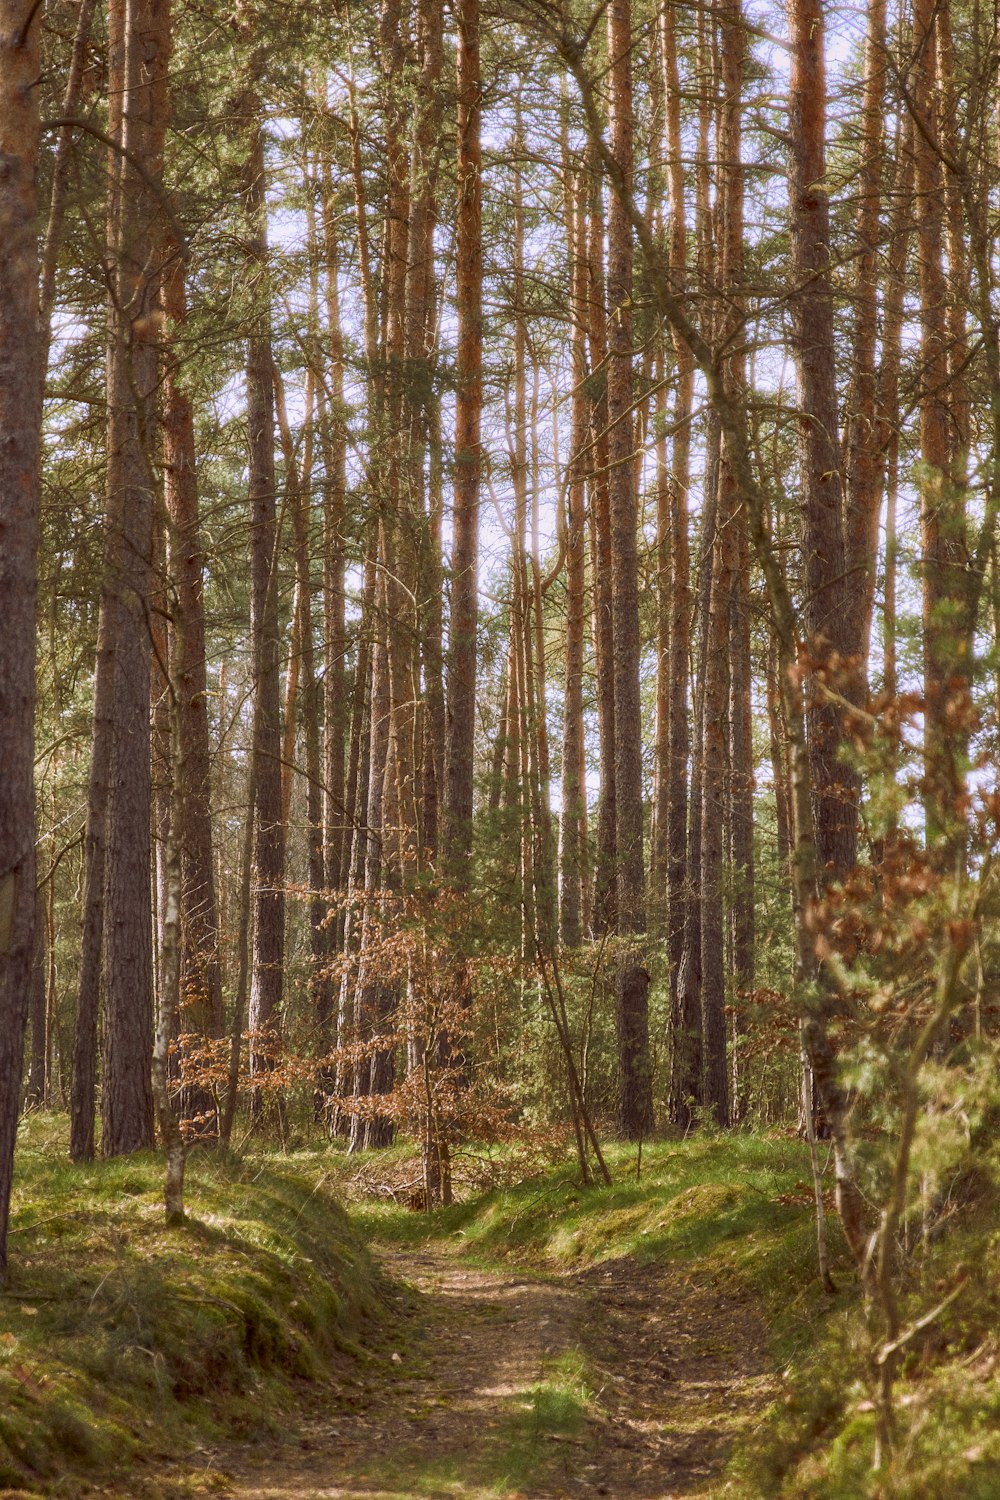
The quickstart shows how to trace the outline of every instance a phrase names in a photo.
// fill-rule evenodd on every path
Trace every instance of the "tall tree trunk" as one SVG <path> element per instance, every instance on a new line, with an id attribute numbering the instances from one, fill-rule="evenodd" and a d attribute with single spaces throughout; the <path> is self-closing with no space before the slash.
<path id="1" fill-rule="evenodd" d="M 511 635 L 515 666 L 513 710 L 517 726 L 515 742 L 517 754 L 511 765 L 511 804 L 518 809 L 518 859 L 522 928 L 522 958 L 531 965 L 539 935 L 537 896 L 536 834 L 533 811 L 536 803 L 537 743 L 535 732 L 535 670 L 531 586 L 528 561 L 529 487 L 527 375 L 527 315 L 524 272 L 524 245 L 525 235 L 521 163 L 525 149 L 520 113 L 520 101 L 515 99 L 515 120 L 512 144 L 513 166 L 512 202 L 513 214 L 513 413 L 509 447 L 514 506 L 512 546 Z"/>
<path id="2" fill-rule="evenodd" d="M 280 664 L 282 648 L 278 604 L 278 539 L 274 442 L 275 423 L 268 288 L 264 136 L 256 100 L 249 99 L 246 115 L 252 134 L 244 184 L 244 199 L 252 257 L 258 279 L 255 324 L 247 343 L 247 412 L 249 463 L 251 618 L 254 696 L 252 757 L 256 804 L 253 808 L 252 959 L 248 1021 L 251 1037 L 250 1075 L 264 1075 L 274 1067 L 280 1025 L 283 984 L 285 905 L 284 877 L 285 841 L 281 794 Z M 259 1113 L 262 1101 L 258 1091 L 254 1096 L 254 1108 Z"/>
<path id="3" fill-rule="evenodd" d="M 670 592 L 671 596 L 669 674 L 669 787 L 666 813 L 668 822 L 666 873 L 669 909 L 669 951 L 672 992 L 676 985 L 684 939 L 687 867 L 687 788 L 689 747 L 688 699 L 690 668 L 691 592 L 689 570 L 688 508 L 694 363 L 686 343 L 675 335 L 673 340 L 676 371 L 670 482 Z M 674 295 L 683 296 L 687 282 L 687 226 L 679 85 L 674 7 L 667 5 L 661 10 L 661 50 L 663 66 L 670 202 L 669 261 Z"/>
<path id="4" fill-rule="evenodd" d="M 589 484 L 594 655 L 596 664 L 600 786 L 597 820 L 594 886 L 594 936 L 613 929 L 616 918 L 616 844 L 614 660 L 611 591 L 611 527 L 609 501 L 607 375 L 607 330 L 604 252 L 605 230 L 601 178 L 592 152 L 586 167 L 592 184 L 588 231 L 588 264 L 590 323 L 588 338 L 591 371 L 595 372 L 596 393 L 591 397 L 591 451 Z"/>
<path id="5" fill-rule="evenodd" d="M 126 9 L 121 191 L 113 241 L 118 259 L 115 296 L 117 323 L 112 348 L 112 404 L 119 409 L 120 461 L 109 463 L 110 588 L 115 639 L 114 732 L 109 759 L 104 896 L 104 1067 L 102 1097 L 102 1154 L 111 1157 L 153 1144 L 153 1107 L 150 1072 L 153 1039 L 152 920 L 150 873 L 150 611 L 155 478 L 155 403 L 158 379 L 156 322 L 160 285 L 159 203 L 150 188 L 162 175 L 168 48 L 165 0 L 139 0 Z"/>
<path id="6" fill-rule="evenodd" d="M 686 1130 L 695 1120 L 692 1106 L 703 1103 L 703 1027 L 701 997 L 702 971 L 702 861 L 705 721 L 704 704 L 710 645 L 710 612 L 715 535 L 718 527 L 720 436 L 718 424 L 711 416 L 707 424 L 696 640 L 696 662 L 689 812 L 689 837 L 687 845 L 683 942 L 672 997 L 671 1029 L 672 1051 L 669 1102 L 670 1121 Z"/>
<path id="7" fill-rule="evenodd" d="M 726 732 L 730 699 L 731 628 L 735 587 L 739 564 L 737 529 L 741 498 L 727 449 L 722 450 L 719 469 L 718 524 L 713 538 L 702 709 L 701 971 L 702 1062 L 704 1102 L 713 1110 L 717 1124 L 727 1126 L 730 1118 L 725 1016 L 726 978 L 723 886 L 725 838 Z M 743 359 L 735 347 L 742 336 L 741 311 L 743 296 L 743 194 L 740 129 L 744 59 L 744 33 L 738 0 L 724 8 L 721 27 L 721 106 L 718 126 L 719 192 L 718 273 L 719 309 L 715 322 L 719 346 L 725 351 L 722 374 L 732 400 L 743 400 Z"/>
<path id="8" fill-rule="evenodd" d="M 745 508 L 739 504 L 733 522 L 733 573 L 730 602 L 729 811 L 729 848 L 732 870 L 730 911 L 733 984 L 738 996 L 753 990 L 755 982 L 754 757 L 753 749 L 750 571 L 750 546 Z M 743 314 L 742 284 L 744 277 L 742 250 L 744 230 L 740 166 L 740 93 L 743 84 L 742 23 L 738 5 L 732 14 L 727 13 L 727 32 L 723 44 L 723 71 L 736 95 L 729 141 L 721 154 L 731 176 L 732 208 L 725 227 L 733 310 Z M 738 1005 L 733 1031 L 731 1114 L 738 1120 L 744 1114 L 744 1072 L 737 1039 L 744 1028 Z M 734 353 L 730 365 L 734 394 L 745 399 L 745 373 L 743 356 Z M 734 337 L 738 342 L 741 330 L 735 329 Z"/>
<path id="9" fill-rule="evenodd" d="M 862 609 L 852 613 L 854 636 L 850 641 L 852 654 L 861 657 L 863 678 L 867 680 L 878 543 L 878 533 L 884 459 L 876 413 L 877 386 L 876 351 L 878 332 L 878 258 L 884 148 L 883 108 L 887 68 L 885 0 L 873 0 L 867 10 L 856 223 L 857 249 L 854 292 L 854 319 L 851 382 L 845 406 L 844 475 L 848 564 L 852 575 L 852 586 L 864 601 Z"/>
<path id="10" fill-rule="evenodd" d="M 68 199 L 75 128 L 71 123 L 60 129 L 53 163 L 49 213 L 39 271 L 40 290 L 39 311 L 42 342 L 41 377 L 44 382 L 50 344 L 52 316 L 55 303 L 56 273 Z M 81 0 L 62 105 L 62 118 L 72 121 L 79 113 L 83 96 L 88 50 L 97 0 Z"/>
<path id="11" fill-rule="evenodd" d="M 339 254 L 330 162 L 324 160 L 322 171 L 322 217 L 330 402 L 325 408 L 320 390 L 319 424 L 324 460 L 323 572 L 324 627 L 323 698 L 324 741 L 323 746 L 325 881 L 329 891 L 343 891 L 347 880 L 351 833 L 346 815 L 345 752 L 348 712 L 346 665 L 347 644 L 345 593 L 347 454 L 347 436 L 344 405 L 344 343 L 340 317 Z M 334 947 L 344 924 L 331 924 L 331 943 Z"/>
<path id="12" fill-rule="evenodd" d="M 671 502 L 667 447 L 666 352 L 662 346 L 657 351 L 654 371 L 655 532 L 656 624 L 655 648 L 656 654 L 653 798 L 650 843 L 651 920 L 669 927 L 666 878 L 669 861 L 670 743 Z"/>
<path id="13" fill-rule="evenodd" d="M 966 634 L 955 628 L 964 594 L 968 557 L 963 490 L 952 467 L 953 441 L 949 360 L 949 291 L 945 265 L 945 185 L 935 102 L 940 79 L 935 21 L 938 7 L 927 0 L 917 0 L 914 11 L 914 59 L 909 82 L 915 121 L 913 137 L 916 237 L 920 303 L 920 406 L 922 582 L 924 706 L 925 813 L 928 848 L 951 826 L 962 780 L 956 742 L 946 723 L 950 680 L 969 675 Z"/>
<path id="14" fill-rule="evenodd" d="M 38 312 L 37 204 L 35 187 L 39 150 L 38 92 L 40 12 L 29 13 L 26 25 L 23 5 L 4 0 L 0 7 L 0 154 L 5 162 L 0 194 L 0 351 L 0 430 L 5 435 L 0 450 L 0 593 L 4 601 L 4 647 L 0 655 L 0 754 L 5 773 L 0 778 L 0 1283 L 6 1280 L 9 1209 L 33 949 L 36 904 L 35 875 L 34 739 L 36 598 L 42 373 Z"/>
<path id="15" fill-rule="evenodd" d="M 415 697 L 424 699 L 416 738 L 419 755 L 420 802 L 419 817 L 421 848 L 434 860 L 438 846 L 438 810 L 443 782 L 444 710 L 442 655 L 443 627 L 443 595 L 440 547 L 440 452 L 436 434 L 439 417 L 433 384 L 436 334 L 434 244 L 443 106 L 442 78 L 444 26 L 441 0 L 421 0 L 417 7 L 418 42 L 420 51 L 420 90 L 410 163 L 410 200 L 405 319 L 406 398 L 409 416 L 408 507 L 415 531 L 418 637 L 413 657 Z"/>
<path id="16" fill-rule="evenodd" d="M 113 295 L 108 304 L 108 356 L 106 362 L 107 423 L 107 491 L 93 699 L 93 713 L 85 831 L 81 945 L 70 1107 L 70 1155 L 74 1161 L 92 1160 L 95 1152 L 95 1094 L 104 925 L 104 895 L 110 755 L 115 726 L 116 659 L 119 639 L 113 582 L 116 519 L 111 498 L 120 494 L 123 486 L 124 417 L 118 370 L 121 360 L 120 313 Z M 122 0 L 115 0 L 108 8 L 108 136 L 117 145 L 109 148 L 106 214 L 106 275 L 112 287 L 116 276 L 118 227 L 123 159 L 118 149 L 123 137 L 123 112 L 125 92 L 125 9 Z"/>
<path id="17" fill-rule="evenodd" d="M 609 305 L 608 408 L 609 501 L 611 518 L 616 832 L 618 929 L 623 940 L 617 974 L 617 1021 L 619 1065 L 618 1126 L 625 1138 L 640 1139 L 652 1126 L 652 1086 L 648 1036 L 648 974 L 641 937 L 645 929 L 643 818 L 637 539 L 638 512 L 632 413 L 632 237 L 626 206 L 619 191 L 611 191 L 608 220 L 608 301 Z M 608 11 L 608 40 L 611 99 L 611 152 L 620 170 L 624 191 L 631 190 L 633 142 L 631 56 L 633 43 L 630 0 L 611 0 Z"/>
<path id="18" fill-rule="evenodd" d="M 560 934 L 564 944 L 575 948 L 583 938 L 582 906 L 584 849 L 583 818 L 586 790 L 582 773 L 584 748 L 583 689 L 585 583 L 585 449 L 588 439 L 588 410 L 584 386 L 587 373 L 586 348 L 587 291 L 585 177 L 575 182 L 564 154 L 566 222 L 571 274 L 571 347 L 573 390 L 567 504 L 566 583 L 566 621 L 559 861 L 559 894 Z"/>
<path id="19" fill-rule="evenodd" d="M 364 896 L 357 975 L 354 993 L 354 1041 L 370 1046 L 358 1059 L 355 1072 L 355 1093 L 360 1097 L 389 1092 L 392 1085 L 392 1053 L 370 1047 L 372 1037 L 379 1033 L 396 1001 L 396 986 L 387 983 L 379 970 L 379 956 L 371 957 L 380 935 L 384 879 L 382 831 L 386 828 L 386 788 L 393 771 L 390 756 L 391 734 L 391 700 L 389 654 L 384 627 L 386 608 L 384 575 L 380 574 L 375 593 L 375 617 L 384 623 L 377 626 L 372 648 L 369 761 L 364 845 Z M 368 1149 L 391 1144 L 392 1124 L 388 1118 L 368 1112 L 354 1114 L 351 1121 L 350 1150 Z"/>
<path id="20" fill-rule="evenodd" d="M 287 504 L 292 514 L 296 579 L 293 610 L 297 624 L 296 633 L 300 666 L 299 702 L 305 755 L 304 771 L 307 836 L 309 939 L 311 965 L 309 992 L 318 1023 L 321 1041 L 329 1026 L 329 992 L 324 972 L 328 949 L 326 921 L 322 766 L 318 683 L 316 677 L 312 609 L 312 585 L 310 565 L 310 500 L 313 444 L 312 435 L 314 397 L 312 372 L 306 374 L 305 429 L 301 467 L 292 437 L 280 373 L 274 369 L 276 412 L 285 472 Z"/>
<path id="21" fill-rule="evenodd" d="M 49 1048 L 47 1004 L 47 953 L 46 892 L 52 878 L 46 885 L 39 885 L 36 906 L 34 955 L 31 974 L 28 1024 L 29 1028 L 28 1071 L 25 1090 L 25 1107 L 41 1107 L 49 1102 L 46 1085 L 48 1068 Z"/>
<path id="22" fill-rule="evenodd" d="M 203 583 L 204 559 L 200 528 L 193 404 L 183 381 L 181 340 L 187 317 L 185 271 L 179 245 L 172 243 L 161 296 L 166 325 L 163 352 L 162 428 L 165 501 L 168 518 L 168 569 L 174 592 L 175 625 L 174 644 L 184 646 L 173 665 L 183 781 L 173 784 L 172 836 L 180 864 L 180 1032 L 206 1039 L 222 1038 L 224 1023 L 210 792 L 211 770 Z M 199 1135 L 213 1133 L 210 1094 L 200 1088 L 182 1098 L 182 1114 L 201 1116 Z"/>
<path id="23" fill-rule="evenodd" d="M 446 868 L 452 880 L 465 884 L 472 844 L 474 758 L 479 496 L 482 459 L 480 428 L 482 407 L 482 164 L 480 140 L 482 84 L 480 70 L 479 0 L 457 0 L 457 196 L 456 294 L 458 326 L 456 365 L 455 468 L 451 609 L 451 640 L 448 673 L 447 736 L 443 844 Z"/>
<path id="24" fill-rule="evenodd" d="M 878 425 L 877 436 L 884 469 L 885 503 L 885 575 L 883 609 L 883 692 L 892 699 L 897 693 L 896 656 L 896 580 L 897 556 L 896 512 L 898 495 L 900 414 L 899 387 L 908 261 L 911 236 L 911 207 L 914 171 L 912 141 L 913 121 L 909 116 L 897 133 L 897 156 L 894 183 L 894 206 L 890 221 L 881 351 L 876 406 Z"/>
<path id="25" fill-rule="evenodd" d="M 555 846 L 551 810 L 544 619 L 544 594 L 546 586 L 542 572 L 540 548 L 540 509 L 541 465 L 539 445 L 540 411 L 539 371 L 537 360 L 533 360 L 531 412 L 529 425 L 531 460 L 530 492 L 531 556 L 530 618 L 533 635 L 534 671 L 532 675 L 529 703 L 534 769 L 531 785 L 531 829 L 534 842 L 535 902 L 539 931 L 548 947 L 555 942 L 558 932 Z M 557 474 L 553 485 L 558 495 L 559 484 Z M 557 524 L 561 527 L 561 518 L 557 510 Z"/>
<path id="26" fill-rule="evenodd" d="M 790 155 L 789 172 L 794 285 L 792 302 L 798 382 L 800 480 L 802 495 L 802 538 L 806 594 L 803 616 L 812 663 L 820 670 L 840 657 L 833 685 L 851 700 L 859 696 L 858 670 L 847 665 L 852 646 L 848 626 L 854 601 L 848 579 L 842 503 L 832 298 L 830 275 L 829 195 L 825 187 L 826 72 L 824 11 L 821 0 L 789 0 L 792 59 L 790 90 Z M 857 776 L 839 757 L 843 734 L 841 714 L 819 691 L 814 692 L 808 718 L 816 835 L 821 865 L 828 878 L 842 879 L 855 863 L 857 835 Z"/>

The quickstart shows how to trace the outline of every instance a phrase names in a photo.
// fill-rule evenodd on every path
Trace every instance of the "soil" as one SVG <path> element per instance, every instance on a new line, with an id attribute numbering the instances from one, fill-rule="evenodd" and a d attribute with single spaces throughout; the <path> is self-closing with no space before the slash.
<path id="1" fill-rule="evenodd" d="M 304 1419 L 299 1436 L 276 1451 L 244 1450 L 216 1457 L 216 1491 L 233 1500 L 460 1500 L 606 1496 L 642 1500 L 739 1494 L 722 1476 L 733 1441 L 775 1394 L 776 1381 L 768 1362 L 763 1325 L 751 1301 L 691 1277 L 681 1268 L 620 1258 L 579 1273 L 545 1277 L 472 1268 L 441 1247 L 384 1256 L 388 1274 L 412 1288 L 401 1304 L 400 1344 L 377 1358 L 353 1391 L 340 1388 Z M 592 1396 L 585 1404 L 546 1399 L 560 1356 L 583 1365 Z"/>

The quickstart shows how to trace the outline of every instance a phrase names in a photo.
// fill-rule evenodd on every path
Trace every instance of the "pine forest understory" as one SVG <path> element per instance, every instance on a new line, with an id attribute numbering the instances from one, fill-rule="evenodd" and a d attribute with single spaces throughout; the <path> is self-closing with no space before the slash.
<path id="1" fill-rule="evenodd" d="M 0 1486 L 6 1495 L 495 1496 L 993 1497 L 1000 1493 L 1000 779 L 1000 21 L 982 0 L 377 0 L 105 0 L 0 0 Z"/>

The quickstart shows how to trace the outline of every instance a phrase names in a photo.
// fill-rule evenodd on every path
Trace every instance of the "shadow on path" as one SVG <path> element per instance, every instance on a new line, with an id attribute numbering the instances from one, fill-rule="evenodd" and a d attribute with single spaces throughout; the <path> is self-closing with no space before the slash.
<path id="1" fill-rule="evenodd" d="M 579 1273 L 545 1279 L 480 1270 L 434 1247 L 387 1258 L 387 1271 L 417 1288 L 397 1350 L 367 1385 L 355 1409 L 331 1396 L 331 1405 L 311 1418 L 298 1445 L 256 1455 L 244 1450 L 232 1456 L 236 1475 L 221 1491 L 233 1500 L 462 1500 L 605 1496 L 633 1500 L 708 1496 L 736 1436 L 774 1395 L 774 1378 L 768 1367 L 763 1326 L 751 1302 L 691 1279 L 669 1263 L 641 1265 L 629 1256 Z"/>

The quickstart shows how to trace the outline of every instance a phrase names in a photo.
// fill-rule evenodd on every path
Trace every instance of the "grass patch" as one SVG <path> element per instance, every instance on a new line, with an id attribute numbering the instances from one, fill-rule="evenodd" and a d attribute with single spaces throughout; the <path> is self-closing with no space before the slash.
<path id="1" fill-rule="evenodd" d="M 668 1259 L 715 1280 L 752 1290 L 760 1298 L 774 1333 L 776 1358 L 789 1359 L 800 1342 L 812 1343 L 816 1317 L 823 1318 L 831 1306 L 818 1287 L 815 1269 L 814 1222 L 806 1147 L 788 1136 L 733 1135 L 644 1144 L 640 1180 L 635 1179 L 635 1148 L 611 1145 L 606 1152 L 615 1180 L 612 1187 L 582 1188 L 568 1164 L 514 1187 L 504 1188 L 430 1215 L 416 1214 L 391 1203 L 364 1201 L 350 1205 L 351 1217 L 364 1238 L 406 1247 L 428 1238 L 448 1241 L 454 1251 L 489 1263 L 522 1261 L 537 1270 L 559 1272 L 631 1255 L 644 1264 Z M 845 1253 L 834 1218 L 829 1225 L 834 1262 Z"/>
<path id="2" fill-rule="evenodd" d="M 19 1142 L 10 1242 L 10 1280 L 0 1301 L 0 1486 L 70 1495 L 87 1482 L 131 1471 L 140 1483 L 142 1465 L 227 1433 L 256 1433 L 278 1424 L 298 1382 L 313 1380 L 342 1366 L 344 1377 L 375 1326 L 384 1296 L 377 1273 L 323 1174 L 206 1151 L 193 1153 L 187 1174 L 188 1223 L 167 1228 L 162 1209 L 162 1163 L 151 1153 L 77 1167 L 66 1160 L 63 1124 L 37 1115 L 26 1122 Z"/>
<path id="3" fill-rule="evenodd" d="M 958 1300 L 910 1342 L 896 1390 L 897 1444 L 891 1460 L 877 1476 L 870 1470 L 875 1426 L 865 1376 L 866 1342 L 862 1311 L 857 1297 L 845 1301 L 789 1372 L 787 1392 L 738 1464 L 750 1494 L 792 1500 L 956 1500 L 991 1500 L 1000 1493 L 1000 1250 L 1000 1197 L 995 1186 L 980 1176 L 950 1224 L 926 1255 L 917 1250 L 910 1256 L 902 1282 L 903 1320 L 916 1320 L 962 1279 L 966 1283 Z"/>
<path id="4" fill-rule="evenodd" d="M 491 1459 L 491 1482 L 502 1493 L 510 1488 L 522 1490 L 542 1474 L 553 1458 L 553 1444 L 577 1440 L 594 1400 L 584 1354 L 576 1347 L 548 1360 L 541 1376 L 515 1404 L 515 1409 L 505 1421 L 499 1435 L 501 1445 Z"/>

